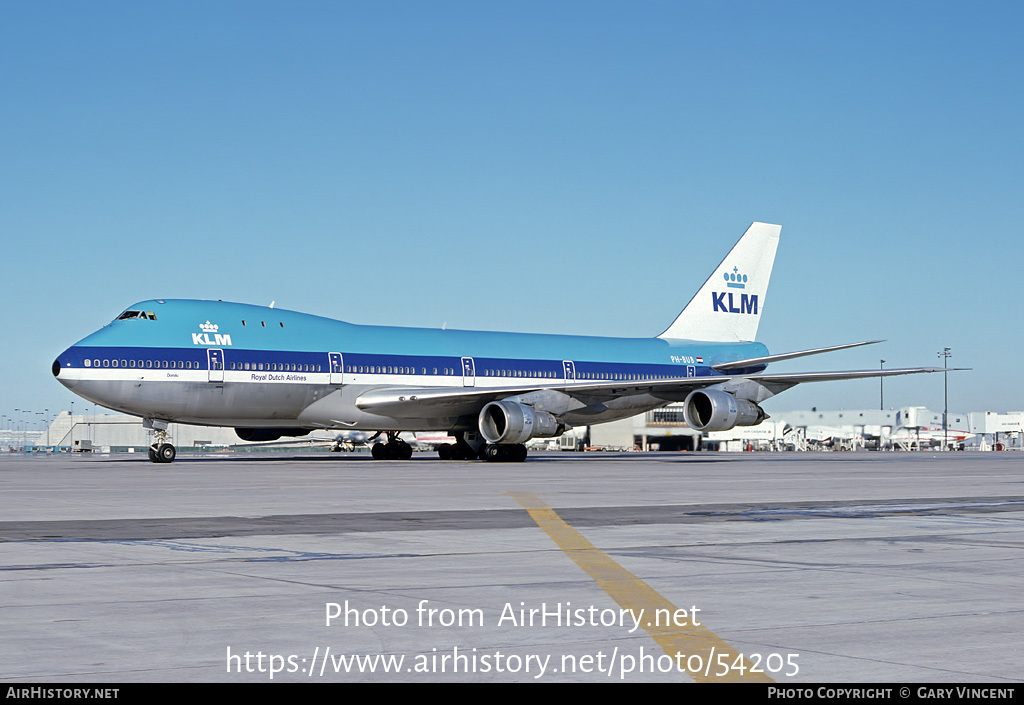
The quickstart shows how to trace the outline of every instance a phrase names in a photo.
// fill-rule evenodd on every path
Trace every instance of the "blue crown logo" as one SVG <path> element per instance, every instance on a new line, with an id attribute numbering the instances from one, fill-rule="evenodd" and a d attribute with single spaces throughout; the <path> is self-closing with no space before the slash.
<path id="1" fill-rule="evenodd" d="M 747 275 L 739 273 L 738 267 L 734 267 L 732 272 L 727 272 L 723 274 L 724 279 L 727 287 L 732 288 L 744 289 L 748 278 Z"/>

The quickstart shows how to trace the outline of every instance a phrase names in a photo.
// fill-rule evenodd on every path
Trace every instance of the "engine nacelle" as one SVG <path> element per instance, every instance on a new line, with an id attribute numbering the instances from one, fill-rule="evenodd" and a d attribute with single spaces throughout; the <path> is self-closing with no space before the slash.
<path id="1" fill-rule="evenodd" d="M 236 435 L 242 440 L 255 442 L 272 441 L 277 440 L 283 436 L 305 436 L 313 429 L 291 428 L 235 428 Z"/>
<path id="2" fill-rule="evenodd" d="M 731 429 L 736 426 L 753 426 L 767 418 L 767 414 L 756 404 L 746 399 L 738 398 L 732 394 L 720 390 L 709 389 L 692 391 L 684 402 L 684 418 L 689 427 L 698 431 L 722 431 Z"/>
<path id="3" fill-rule="evenodd" d="M 533 438 L 555 437 L 564 432 L 565 428 L 551 413 L 536 410 L 528 406 L 513 401 L 494 401 L 484 406 L 479 415 L 478 422 L 481 434 L 488 443 L 517 444 Z"/>

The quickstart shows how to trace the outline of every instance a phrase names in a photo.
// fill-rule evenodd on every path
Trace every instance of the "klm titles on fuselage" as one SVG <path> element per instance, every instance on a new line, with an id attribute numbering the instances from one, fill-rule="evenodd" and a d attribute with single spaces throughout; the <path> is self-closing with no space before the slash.
<path id="1" fill-rule="evenodd" d="M 192 341 L 194 345 L 232 346 L 231 336 L 227 334 L 215 334 L 212 340 L 208 334 L 202 334 L 192 333 Z"/>
<path id="2" fill-rule="evenodd" d="M 230 334 L 218 334 L 219 325 L 211 323 L 209 320 L 199 326 L 203 332 L 201 333 L 192 333 L 192 341 L 194 345 L 228 346 L 232 345 Z M 211 340 L 211 333 L 213 337 Z"/>

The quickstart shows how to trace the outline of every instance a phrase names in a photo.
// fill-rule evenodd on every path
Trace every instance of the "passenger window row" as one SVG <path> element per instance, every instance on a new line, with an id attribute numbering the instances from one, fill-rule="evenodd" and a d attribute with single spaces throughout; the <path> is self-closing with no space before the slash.
<path id="1" fill-rule="evenodd" d="M 153 360 L 97 359 L 84 359 L 84 367 L 122 368 L 163 369 L 201 369 L 198 361 Z"/>
<path id="2" fill-rule="evenodd" d="M 361 374 L 359 373 L 372 374 L 417 374 L 416 368 L 409 366 L 379 366 L 347 365 L 345 369 L 346 373 Z M 434 367 L 429 374 L 438 375 L 453 375 L 458 371 L 454 368 L 439 368 Z M 428 375 L 428 368 L 421 367 L 419 374 L 424 375 Z"/>
<path id="3" fill-rule="evenodd" d="M 204 369 L 199 361 L 164 360 L 84 359 L 84 367 L 155 369 Z M 253 371 L 322 372 L 322 365 L 316 364 L 290 363 L 230 362 L 228 366 L 229 370 Z M 624 373 L 605 373 L 581 372 L 576 375 L 576 380 L 615 381 L 641 381 L 670 379 L 679 375 L 663 375 Z M 346 365 L 345 372 L 356 374 L 417 374 L 417 368 L 409 366 L 380 366 Z M 560 376 L 551 370 L 533 370 L 485 369 L 483 375 L 493 377 L 540 378 L 554 379 Z M 454 375 L 461 373 L 457 368 L 432 368 L 421 367 L 419 374 L 425 375 L 429 374 Z"/>
<path id="4" fill-rule="evenodd" d="M 229 362 L 229 370 L 258 371 L 277 371 L 300 372 L 318 372 L 322 371 L 322 366 L 318 364 L 280 363 L 246 362 Z"/>

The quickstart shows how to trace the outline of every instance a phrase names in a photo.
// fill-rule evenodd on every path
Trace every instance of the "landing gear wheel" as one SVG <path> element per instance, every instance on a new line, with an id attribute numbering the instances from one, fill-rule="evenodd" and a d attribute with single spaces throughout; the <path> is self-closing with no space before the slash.
<path id="1" fill-rule="evenodd" d="M 442 460 L 473 460 L 482 459 L 485 447 L 476 434 L 469 434 L 465 432 L 460 431 L 452 433 L 456 440 L 455 444 L 447 443 L 437 446 L 438 457 Z"/>
<path id="2" fill-rule="evenodd" d="M 176 456 L 176 450 L 173 444 L 169 442 L 170 436 L 167 429 L 170 422 L 165 420 L 150 418 L 143 418 L 143 426 L 154 431 L 151 443 L 148 450 L 149 460 L 155 463 L 169 463 L 173 462 Z"/>
<path id="3" fill-rule="evenodd" d="M 173 462 L 176 456 L 176 449 L 171 443 L 161 443 L 155 447 L 149 447 L 149 457 L 152 462 L 161 463 L 169 463 Z"/>
<path id="4" fill-rule="evenodd" d="M 413 450 L 411 445 L 398 437 L 398 432 L 387 432 L 388 441 L 385 443 L 378 442 L 373 445 L 371 449 L 371 455 L 376 460 L 409 460 L 412 456 Z"/>
<path id="5" fill-rule="evenodd" d="M 481 458 L 489 462 L 524 462 L 528 454 L 527 447 L 523 444 L 506 445 L 496 444 L 487 444 L 481 451 Z"/>
<path id="6" fill-rule="evenodd" d="M 455 444 L 453 459 L 458 460 L 476 460 L 478 456 L 478 452 L 469 444 L 462 440 L 461 440 Z"/>

